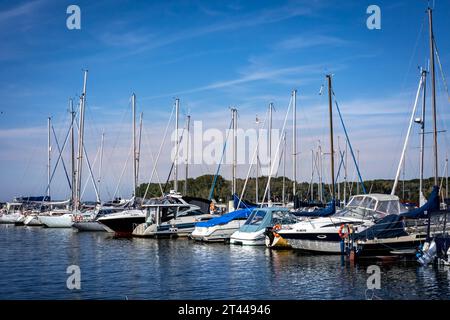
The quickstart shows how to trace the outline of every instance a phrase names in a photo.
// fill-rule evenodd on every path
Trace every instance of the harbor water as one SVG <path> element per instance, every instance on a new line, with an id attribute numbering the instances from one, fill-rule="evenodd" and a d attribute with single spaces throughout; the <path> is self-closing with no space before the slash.
<path id="1" fill-rule="evenodd" d="M 413 262 L 401 262 L 377 263 L 381 270 L 380 289 L 368 289 L 367 282 L 371 274 L 367 273 L 368 264 L 351 265 L 342 262 L 340 256 L 317 255 L 307 255 L 292 251 L 276 251 L 261 247 L 245 247 L 232 245 L 195 243 L 187 239 L 117 239 L 106 233 L 79 233 L 71 229 L 46 229 L 38 227 L 17 227 L 10 225 L 0 225 L 0 299 L 180 299 L 363 299 L 450 299 L 450 267 L 422 267 Z M 70 290 L 67 286 L 68 275 L 67 268 L 72 265 L 80 266 L 80 289 Z"/>

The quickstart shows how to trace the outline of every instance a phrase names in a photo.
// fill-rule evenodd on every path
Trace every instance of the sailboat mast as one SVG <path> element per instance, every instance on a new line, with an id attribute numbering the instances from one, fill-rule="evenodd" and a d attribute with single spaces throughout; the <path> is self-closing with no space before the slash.
<path id="1" fill-rule="evenodd" d="M 50 190 L 51 170 L 51 117 L 48 117 L 48 138 L 47 136 L 48 147 L 47 152 L 48 150 L 47 169 L 47 179 L 48 177 L 47 186 L 47 197 L 49 198 L 48 200 L 50 201 L 50 194 L 51 194 Z"/>
<path id="2" fill-rule="evenodd" d="M 435 73 L 434 50 L 435 50 L 434 45 L 433 23 L 432 16 L 432 10 L 429 6 L 428 10 L 429 22 L 429 31 L 430 53 L 431 76 L 432 78 L 431 84 L 432 98 L 432 102 L 433 124 L 433 135 L 434 143 L 433 147 L 434 155 L 434 182 L 437 187 L 438 183 L 438 160 L 437 137 L 437 124 L 436 103 L 435 80 Z"/>
<path id="3" fill-rule="evenodd" d="M 138 145 L 137 149 L 136 166 L 136 177 L 137 185 L 139 180 L 140 166 L 141 147 L 142 139 L 143 121 L 143 112 L 140 113 L 139 126 L 139 130 Z"/>
<path id="4" fill-rule="evenodd" d="M 423 188 L 424 166 L 424 151 L 425 129 L 425 118 L 426 114 L 425 110 L 426 106 L 426 75 L 427 71 L 423 69 L 421 73 L 422 75 L 422 86 L 423 90 L 422 111 L 420 122 L 421 127 L 420 148 L 420 170 L 419 193 L 419 203 L 421 207 L 425 203 L 425 198 L 423 192 Z"/>
<path id="5" fill-rule="evenodd" d="M 259 134 L 259 129 L 258 131 L 259 125 L 259 120 L 257 114 L 256 116 L 257 131 L 257 135 L 256 158 L 256 171 L 255 190 L 255 194 L 256 202 L 254 203 L 258 204 L 259 200 L 259 182 L 258 184 L 259 176 L 259 141 L 260 143 Z"/>
<path id="6" fill-rule="evenodd" d="M 233 151 L 232 174 L 232 194 L 233 196 L 236 192 L 236 178 L 237 158 L 237 111 L 236 107 L 231 109 L 232 114 L 233 134 L 233 141 L 232 145 Z"/>
<path id="7" fill-rule="evenodd" d="M 176 115 L 175 119 L 175 128 L 176 146 L 175 150 L 174 169 L 174 191 L 177 192 L 178 190 L 178 163 L 179 143 L 179 134 L 178 130 L 179 126 L 179 98 L 177 98 L 175 102 Z"/>
<path id="8" fill-rule="evenodd" d="M 100 162 L 99 167 L 98 178 L 97 182 L 99 193 L 100 191 L 101 177 L 103 164 L 103 160 L 104 142 L 104 138 L 105 134 L 106 133 L 102 132 L 101 139 L 100 157 Z"/>
<path id="9" fill-rule="evenodd" d="M 315 201 L 314 200 L 314 180 L 313 182 L 314 174 L 314 163 L 315 165 L 314 151 L 315 150 L 311 149 L 311 182 L 310 186 L 311 192 L 311 202 Z"/>
<path id="10" fill-rule="evenodd" d="M 282 191 L 282 202 L 284 206 L 286 202 L 285 199 L 285 195 L 286 187 L 285 189 L 286 175 L 286 153 L 287 149 L 286 138 L 286 134 L 285 132 L 283 138 L 284 142 L 284 146 L 283 159 L 283 166 Z"/>
<path id="11" fill-rule="evenodd" d="M 184 193 L 186 196 L 187 194 L 187 190 L 189 171 L 189 159 L 190 139 L 190 121 L 191 117 L 189 114 L 186 119 L 187 123 L 186 124 L 187 131 L 186 142 L 186 154 L 185 173 Z"/>
<path id="12" fill-rule="evenodd" d="M 137 162 L 136 141 L 136 97 L 134 93 L 133 93 L 131 99 L 132 97 L 132 137 L 133 157 L 133 195 L 136 196 L 137 184 Z"/>
<path id="13" fill-rule="evenodd" d="M 293 109 L 293 130 L 292 134 L 293 134 L 292 146 L 293 152 L 292 150 L 293 162 L 293 196 L 297 195 L 296 194 L 296 170 L 297 166 L 296 162 L 297 156 L 297 140 L 296 119 L 297 118 L 296 111 L 297 89 L 292 91 Z"/>
<path id="14" fill-rule="evenodd" d="M 84 136 L 84 120 L 85 106 L 86 94 L 87 76 L 88 72 L 87 70 L 84 71 L 83 90 L 80 99 L 80 122 L 79 126 L 78 149 L 77 173 L 76 185 L 77 185 L 76 191 L 76 210 L 79 210 L 81 205 L 81 183 L 83 158 Z"/>
<path id="15" fill-rule="evenodd" d="M 267 196 L 268 202 L 270 202 L 271 198 L 271 185 L 270 180 L 272 164 L 272 121 L 273 107 L 273 103 L 270 103 L 269 106 L 269 143 L 268 147 L 269 151 L 269 173 L 268 178 L 269 180 Z"/>
<path id="16" fill-rule="evenodd" d="M 69 101 L 71 116 L 71 167 L 72 165 L 71 180 L 72 189 L 71 196 L 71 201 L 72 209 L 74 209 L 76 196 L 76 178 L 75 157 L 75 114 L 73 106 L 73 99 L 70 99 Z"/>
<path id="17" fill-rule="evenodd" d="M 332 84 L 331 75 L 327 75 L 328 84 L 329 112 L 330 137 L 330 152 L 331 162 L 330 160 L 331 166 L 331 195 L 333 201 L 335 198 L 335 186 L 334 165 L 334 150 L 333 131 L 333 127 L 332 106 Z"/>

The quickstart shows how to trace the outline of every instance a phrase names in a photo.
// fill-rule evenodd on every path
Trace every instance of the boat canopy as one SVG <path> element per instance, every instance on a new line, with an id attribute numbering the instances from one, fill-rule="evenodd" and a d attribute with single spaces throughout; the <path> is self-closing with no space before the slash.
<path id="1" fill-rule="evenodd" d="M 328 207 L 309 212 L 305 211 L 298 211 L 292 212 L 295 216 L 300 217 L 327 217 L 332 215 L 335 214 L 336 210 L 336 205 L 335 200 L 333 200 L 326 206 Z"/>
<path id="2" fill-rule="evenodd" d="M 437 211 L 440 209 L 439 197 L 439 188 L 438 186 L 434 186 L 427 202 L 422 206 L 413 210 L 403 213 L 401 215 L 406 218 L 411 219 L 418 219 L 427 217 L 427 214 L 432 212 Z"/>
<path id="3" fill-rule="evenodd" d="M 376 219 L 381 219 L 388 215 L 393 214 L 400 214 L 408 211 L 406 207 L 399 200 L 398 196 L 394 195 L 381 194 L 373 193 L 375 194 L 360 195 L 356 195 L 351 198 L 345 209 L 338 213 L 337 216 L 353 216 L 361 218 L 368 216 L 370 216 Z"/>
<path id="4" fill-rule="evenodd" d="M 251 213 L 253 209 L 241 209 L 223 215 L 219 217 L 211 219 L 207 221 L 201 222 L 196 223 L 195 226 L 198 227 L 212 227 L 218 225 L 223 225 L 228 223 L 233 220 L 240 219 L 247 219 Z"/>

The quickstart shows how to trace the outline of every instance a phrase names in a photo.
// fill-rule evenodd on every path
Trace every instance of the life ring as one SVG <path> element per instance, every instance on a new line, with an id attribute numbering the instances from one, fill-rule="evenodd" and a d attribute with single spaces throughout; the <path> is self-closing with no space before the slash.
<path id="1" fill-rule="evenodd" d="M 344 233 L 343 230 L 346 226 L 347 225 L 341 224 L 341 226 L 339 228 L 338 233 L 340 238 L 343 239 L 347 238 L 349 233 L 349 230 L 347 226 L 347 231 L 348 232 Z"/>
<path id="2" fill-rule="evenodd" d="M 281 229 L 281 225 L 280 224 L 276 224 L 275 226 L 274 224 L 273 231 L 277 231 Z"/>
<path id="3" fill-rule="evenodd" d="M 215 206 L 213 202 L 211 202 L 209 208 L 210 212 L 214 212 L 215 210 Z"/>

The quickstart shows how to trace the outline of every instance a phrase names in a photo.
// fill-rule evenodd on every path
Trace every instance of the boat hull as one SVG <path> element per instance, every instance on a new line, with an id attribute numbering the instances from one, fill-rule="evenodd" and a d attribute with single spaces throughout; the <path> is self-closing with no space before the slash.
<path id="1" fill-rule="evenodd" d="M 75 222 L 72 227 L 76 228 L 79 232 L 105 232 L 107 231 L 106 226 L 96 221 L 87 221 L 85 222 Z"/>
<path id="2" fill-rule="evenodd" d="M 109 218 L 99 220 L 103 225 L 107 227 L 106 230 L 110 232 L 114 232 L 116 235 L 123 236 L 130 236 L 135 228 L 137 226 L 145 221 L 145 216 L 128 216 L 130 217 L 115 218 L 117 219 Z"/>
<path id="3" fill-rule="evenodd" d="M 43 226 L 43 224 L 41 223 L 36 215 L 30 215 L 25 218 L 24 223 L 25 226 Z"/>
<path id="4" fill-rule="evenodd" d="M 54 216 L 48 215 L 50 216 L 39 216 L 39 220 L 45 227 L 50 228 L 71 228 L 73 224 L 72 218 L 72 214 L 64 214 L 60 216 Z"/>
<path id="5" fill-rule="evenodd" d="M 15 224 L 16 222 L 21 216 L 20 214 L 5 214 L 1 216 L 0 217 L 0 224 Z"/>
<path id="6" fill-rule="evenodd" d="M 265 237 L 264 230 L 259 230 L 261 231 L 253 232 L 248 232 L 236 231 L 230 238 L 230 244 L 242 245 L 249 246 L 265 246 Z"/>

